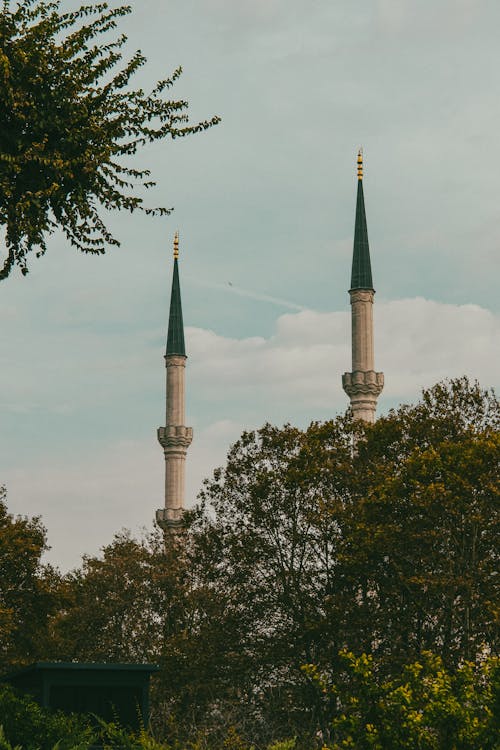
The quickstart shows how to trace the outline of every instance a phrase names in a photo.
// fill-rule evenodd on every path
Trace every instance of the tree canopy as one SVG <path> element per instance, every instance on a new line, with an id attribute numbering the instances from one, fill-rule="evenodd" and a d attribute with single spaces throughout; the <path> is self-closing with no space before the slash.
<path id="1" fill-rule="evenodd" d="M 494 394 L 464 379 L 442 383 L 424 392 L 420 403 L 394 410 L 371 426 L 352 421 L 348 415 L 301 429 L 268 425 L 243 435 L 228 453 L 227 463 L 206 482 L 197 508 L 188 514 L 186 530 L 177 544 L 165 544 L 159 529 L 139 541 L 121 533 L 99 556 L 90 558 L 55 586 L 61 604 L 47 614 L 44 653 L 50 659 L 153 661 L 162 666 L 153 688 L 153 721 L 157 732 L 171 743 L 204 741 L 201 747 L 263 748 L 279 739 L 297 737 L 297 747 L 312 748 L 316 735 L 328 739 L 329 747 L 413 747 L 420 713 L 437 718 L 417 747 L 446 748 L 446 729 L 437 703 L 456 713 L 463 748 L 475 747 L 463 728 L 474 713 L 490 738 L 495 692 L 460 710 L 459 706 L 471 684 L 484 679 L 476 671 L 488 656 L 498 654 L 498 531 L 500 435 L 500 405 Z M 392 745 L 383 744 L 388 725 L 398 726 L 409 704 L 414 712 L 402 745 L 394 728 Z M 419 675 L 425 674 L 428 691 L 418 692 Z M 380 735 L 369 737 L 368 724 Z"/>
<path id="2" fill-rule="evenodd" d="M 45 252 L 47 235 L 59 227 L 73 246 L 86 253 L 103 253 L 107 246 L 120 244 L 103 223 L 102 210 L 142 210 L 149 214 L 167 214 L 169 208 L 145 206 L 141 191 L 154 185 L 148 169 L 134 167 L 131 158 L 144 144 L 168 137 L 177 138 L 209 128 L 220 120 L 216 117 L 194 124 L 189 124 L 186 101 L 169 98 L 168 92 L 182 72 L 180 67 L 172 75 L 157 82 L 149 93 L 129 86 L 131 78 L 146 61 L 140 50 L 122 65 L 122 51 L 127 38 L 123 34 L 110 41 L 108 33 L 116 28 L 121 17 L 131 12 L 129 5 L 109 9 L 107 2 L 83 6 L 73 12 L 61 12 L 59 0 L 21 0 L 13 10 L 6 0 L 0 13 L 0 224 L 4 229 L 7 255 L 0 270 L 0 279 L 6 278 L 16 264 L 27 274 L 29 253 L 34 250 L 38 256 Z"/>
<path id="3" fill-rule="evenodd" d="M 50 566 L 42 564 L 42 555 L 47 548 L 46 531 L 39 518 L 15 517 L 7 511 L 6 495 L 5 487 L 0 487 L 0 672 L 33 661 L 46 651 L 47 617 L 60 607 L 59 583 L 60 579 L 56 571 Z"/>

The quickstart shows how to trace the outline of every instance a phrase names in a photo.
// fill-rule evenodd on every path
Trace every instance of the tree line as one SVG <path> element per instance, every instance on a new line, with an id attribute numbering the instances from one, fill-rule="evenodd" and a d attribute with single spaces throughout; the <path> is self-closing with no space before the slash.
<path id="1" fill-rule="evenodd" d="M 64 576 L 40 560 L 47 540 L 40 519 L 12 518 L 2 500 L 0 518 L 0 665 L 3 670 L 36 660 L 154 662 L 162 667 L 153 687 L 152 726 L 157 735 L 172 744 L 204 741 L 206 747 L 222 747 L 231 732 L 246 746 L 265 747 L 276 741 L 296 737 L 297 747 L 311 748 L 321 740 L 329 747 L 391 747 L 387 744 L 336 744 L 372 726 L 380 735 L 384 704 L 401 705 L 403 685 L 413 684 L 412 695 L 423 694 L 425 682 L 442 679 L 455 708 L 466 671 L 479 668 L 498 652 L 498 520 L 500 436 L 500 406 L 495 394 L 464 378 L 443 382 L 424 392 L 418 404 L 397 408 L 371 426 L 352 421 L 347 415 L 303 429 L 268 425 L 242 435 L 229 452 L 226 465 L 205 482 L 197 507 L 186 515 L 186 531 L 174 541 L 157 529 L 138 539 L 123 531 L 97 556 L 84 557 L 81 567 Z M 421 744 L 414 747 L 453 747 L 444 738 L 440 744 Z M 447 733 L 461 723 L 450 719 Z"/>

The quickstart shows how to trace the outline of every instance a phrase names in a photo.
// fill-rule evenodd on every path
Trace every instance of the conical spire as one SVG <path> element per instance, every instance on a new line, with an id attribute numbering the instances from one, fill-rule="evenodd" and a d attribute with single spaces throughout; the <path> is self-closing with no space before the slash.
<path id="1" fill-rule="evenodd" d="M 174 240 L 174 263 L 170 307 L 166 355 L 175 355 L 186 356 L 185 349 L 184 333 L 182 312 L 178 264 L 178 249 L 179 241 L 178 232 L 176 232 Z"/>
<path id="2" fill-rule="evenodd" d="M 362 179 L 363 175 L 363 162 L 362 149 L 358 153 L 357 163 L 358 167 L 358 179 L 357 198 L 354 239 L 353 256 L 351 280 L 351 290 L 356 289 L 368 289 L 373 290 L 373 286 L 371 268 L 369 248 Z"/>

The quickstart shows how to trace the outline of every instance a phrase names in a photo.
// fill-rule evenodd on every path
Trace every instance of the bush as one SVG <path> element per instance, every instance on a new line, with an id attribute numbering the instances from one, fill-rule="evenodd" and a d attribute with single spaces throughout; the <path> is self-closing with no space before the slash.
<path id="1" fill-rule="evenodd" d="M 456 670 L 447 670 L 441 658 L 428 652 L 422 654 L 420 660 L 404 667 L 398 676 L 386 680 L 382 675 L 373 657 L 363 654 L 358 657 L 347 651 L 340 654 L 344 667 L 333 674 L 323 675 L 311 664 L 303 668 L 331 708 L 328 750 L 415 750 L 498 750 L 498 706 L 500 686 L 500 666 L 497 658 L 487 659 L 478 666 L 465 662 Z"/>
<path id="2" fill-rule="evenodd" d="M 4 739 L 0 739 L 0 750 L 9 750 L 9 743 L 13 746 L 19 745 L 24 750 L 51 750 L 58 743 L 58 750 L 69 750 L 79 746 L 90 744 L 95 736 L 86 717 L 74 715 L 68 716 L 60 712 L 52 712 L 41 707 L 31 697 L 18 695 L 10 686 L 0 686 L 0 726 L 3 727 Z"/>
<path id="3" fill-rule="evenodd" d="M 114 722 L 108 723 L 98 719 L 98 728 L 95 727 L 95 718 L 75 714 L 67 715 L 59 711 L 53 711 L 43 708 L 30 697 L 17 694 L 10 686 L 0 685 L 0 750 L 89 750 L 97 746 L 108 749 L 115 748 L 122 750 L 169 750 L 168 746 L 156 742 L 143 727 L 138 734 L 131 734 Z"/>

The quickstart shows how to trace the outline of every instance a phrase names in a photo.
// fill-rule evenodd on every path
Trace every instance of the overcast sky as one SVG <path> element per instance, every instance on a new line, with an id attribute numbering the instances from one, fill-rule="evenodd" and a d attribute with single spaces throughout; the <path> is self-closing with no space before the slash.
<path id="1" fill-rule="evenodd" d="M 82 256 L 55 235 L 44 258 L 34 261 L 26 279 L 17 274 L 0 284 L 1 337 L 0 358 L 0 481 L 7 485 L 10 511 L 43 517 L 52 547 L 48 558 L 65 569 L 79 564 L 82 553 L 95 553 L 122 528 L 151 527 L 155 510 L 163 505 L 163 453 L 156 439 L 156 428 L 164 423 L 164 351 L 171 279 L 172 237 L 180 230 L 180 269 L 187 349 L 187 422 L 195 431 L 187 462 L 188 504 L 194 503 L 202 479 L 223 462 L 228 448 L 244 428 L 258 427 L 266 421 L 306 425 L 313 419 L 327 419 L 346 409 L 347 399 L 341 388 L 341 373 L 350 370 L 349 280 L 354 221 L 357 147 L 364 146 L 366 207 L 376 299 L 375 316 L 376 367 L 386 375 L 379 411 L 418 399 L 421 389 L 447 376 L 470 375 L 488 387 L 500 384 L 500 307 L 499 284 L 500 206 L 497 175 L 500 147 L 500 5 L 497 0 L 237 0 L 135 0 L 133 15 L 123 21 L 131 52 L 140 47 L 149 60 L 136 82 L 147 86 L 182 64 L 185 72 L 171 93 L 189 100 L 192 121 L 220 114 L 222 123 L 207 133 L 145 149 L 137 158 L 137 167 L 151 167 L 158 184 L 150 202 L 176 207 L 169 219 L 114 215 L 108 221 L 123 245 L 100 258 Z M 63 0 L 63 9 L 77 5 Z"/>

